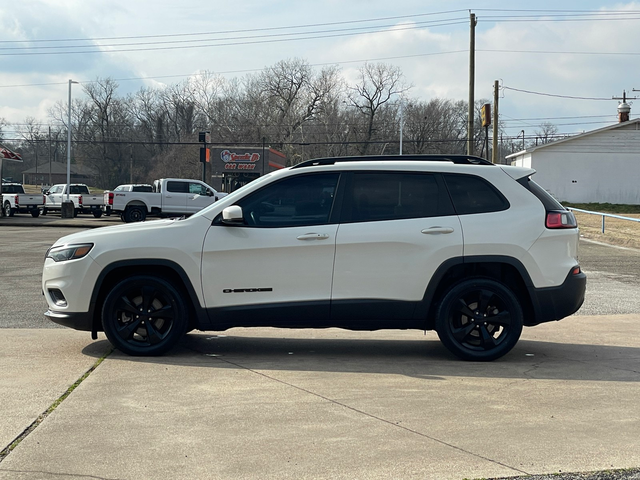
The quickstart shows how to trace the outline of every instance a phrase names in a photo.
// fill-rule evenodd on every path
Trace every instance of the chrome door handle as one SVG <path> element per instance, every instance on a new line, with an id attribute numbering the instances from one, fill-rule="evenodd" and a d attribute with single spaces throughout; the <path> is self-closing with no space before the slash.
<path id="1" fill-rule="evenodd" d="M 321 240 L 328 239 L 329 235 L 328 234 L 308 233 L 295 237 L 299 240 Z"/>
<path id="2" fill-rule="evenodd" d="M 449 234 L 454 232 L 454 229 L 451 227 L 445 227 L 436 226 L 428 228 L 422 230 L 421 233 L 426 234 Z"/>

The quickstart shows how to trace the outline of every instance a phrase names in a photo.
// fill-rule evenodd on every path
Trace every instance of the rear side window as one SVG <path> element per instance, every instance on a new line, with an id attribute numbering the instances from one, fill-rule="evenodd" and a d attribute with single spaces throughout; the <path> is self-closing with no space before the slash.
<path id="1" fill-rule="evenodd" d="M 506 198 L 494 187 L 488 182 L 482 178 L 471 175 L 445 174 L 444 177 L 456 211 L 458 215 L 485 213 L 501 211 L 505 210 L 509 208 L 509 204 Z"/>
<path id="2" fill-rule="evenodd" d="M 350 211 L 347 217 L 347 221 L 357 222 L 394 220 L 449 215 L 454 213 L 447 197 L 443 192 L 435 175 L 419 173 L 406 173 L 377 172 L 373 173 L 354 173 L 350 199 Z"/>
<path id="3" fill-rule="evenodd" d="M 168 182 L 167 183 L 167 190 L 168 192 L 179 193 L 188 193 L 189 191 L 189 182 L 170 181 Z"/>

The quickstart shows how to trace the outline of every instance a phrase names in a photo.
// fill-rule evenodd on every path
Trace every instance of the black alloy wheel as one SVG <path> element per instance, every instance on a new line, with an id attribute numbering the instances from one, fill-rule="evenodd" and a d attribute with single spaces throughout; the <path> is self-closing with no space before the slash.
<path id="1" fill-rule="evenodd" d="M 128 278 L 119 283 L 110 291 L 105 300 L 102 312 L 102 321 L 104 332 L 112 344 L 121 351 L 130 355 L 144 355 L 151 356 L 163 354 L 173 347 L 187 331 L 188 321 L 188 310 L 183 300 L 183 294 L 165 279 L 142 275 Z"/>
<path id="2" fill-rule="evenodd" d="M 124 215 L 124 221 L 127 223 L 138 222 L 143 222 L 146 218 L 146 211 L 143 207 L 137 206 L 132 206 L 126 208 Z"/>
<path id="3" fill-rule="evenodd" d="M 519 300 L 511 290 L 499 282 L 484 278 L 464 280 L 452 287 L 442 300 L 438 308 L 436 322 L 436 330 L 441 341 L 452 353 L 465 360 L 476 361 L 490 361 L 502 357 L 514 347 L 520 337 L 523 326 L 523 314 Z"/>

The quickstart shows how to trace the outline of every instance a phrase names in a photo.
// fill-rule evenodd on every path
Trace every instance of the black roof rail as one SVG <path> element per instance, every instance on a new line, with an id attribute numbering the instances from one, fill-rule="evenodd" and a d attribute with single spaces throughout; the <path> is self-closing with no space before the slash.
<path id="1" fill-rule="evenodd" d="M 377 161 L 419 161 L 450 162 L 455 164 L 478 165 L 494 165 L 493 163 L 480 157 L 468 155 L 454 154 L 450 155 L 446 154 L 411 154 L 409 155 L 381 155 L 359 156 L 333 157 L 313 159 L 299 163 L 292 167 L 293 169 L 311 166 L 322 165 L 332 165 L 337 163 L 348 162 Z"/>

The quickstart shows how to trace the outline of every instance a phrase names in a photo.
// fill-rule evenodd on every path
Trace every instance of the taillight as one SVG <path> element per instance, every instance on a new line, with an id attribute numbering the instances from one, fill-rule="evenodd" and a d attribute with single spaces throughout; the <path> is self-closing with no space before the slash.
<path id="1" fill-rule="evenodd" d="M 575 217 L 571 211 L 548 211 L 546 217 L 546 227 L 550 229 L 558 229 L 577 228 L 577 223 Z"/>
<path id="2" fill-rule="evenodd" d="M 114 193 L 110 192 L 108 195 L 108 204 L 112 206 L 113 204 L 114 197 Z"/>
<path id="3" fill-rule="evenodd" d="M 82 199 L 82 195 L 79 195 L 78 198 L 78 202 L 79 206 L 81 206 L 83 202 Z"/>
<path id="4" fill-rule="evenodd" d="M 15 195 L 14 202 L 16 206 L 19 205 L 19 196 L 17 195 Z"/>

